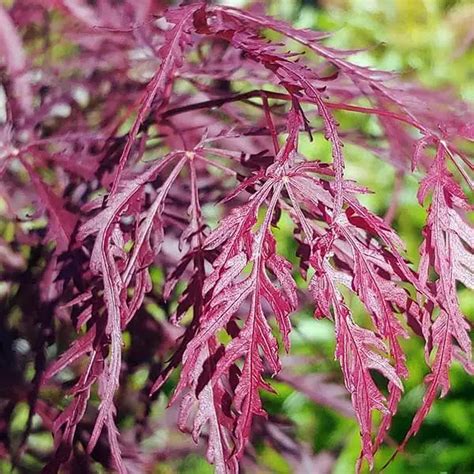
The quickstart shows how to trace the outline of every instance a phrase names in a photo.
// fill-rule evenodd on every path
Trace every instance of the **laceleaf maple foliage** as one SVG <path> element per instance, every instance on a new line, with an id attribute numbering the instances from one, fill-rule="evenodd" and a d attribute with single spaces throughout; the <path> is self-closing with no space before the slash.
<path id="1" fill-rule="evenodd" d="M 0 30 L 7 117 L 1 128 L 2 213 L 14 230 L 10 240 L 0 242 L 0 267 L 7 291 L 1 310 L 6 316 L 20 309 L 23 329 L 34 328 L 35 374 L 31 383 L 19 382 L 11 388 L 12 405 L 27 398 L 31 413 L 22 444 L 14 450 L 5 436 L 1 438 L 0 455 L 14 459 L 25 449 L 34 413 L 54 436 L 54 451 L 44 458 L 44 472 L 57 472 L 63 464 L 95 460 L 120 472 L 145 472 L 150 459 L 139 455 L 153 399 L 178 372 L 170 404 L 179 407 L 179 428 L 207 441 L 207 459 L 219 473 L 237 472 L 255 425 L 266 417 L 260 391 L 273 391 L 271 377 L 281 373 L 280 352 L 290 351 L 291 316 L 303 302 L 312 301 L 316 317 L 334 321 L 336 353 L 361 432 L 361 457 L 371 465 L 395 415 L 408 372 L 401 340 L 407 337 L 423 337 L 428 373 L 424 398 L 401 447 L 419 430 L 436 397 L 449 391 L 449 368 L 456 359 L 473 372 L 469 324 L 459 309 L 456 285 L 474 288 L 474 236 L 467 217 L 472 208 L 463 190 L 471 188 L 472 165 L 464 149 L 473 136 L 474 118 L 468 106 L 445 93 L 428 91 L 400 80 L 396 75 L 359 66 L 349 60 L 354 51 L 339 51 L 324 45 L 328 34 L 294 28 L 263 13 L 259 8 L 244 10 L 196 2 L 167 10 L 161 2 L 16 1 L 9 11 L 0 7 Z M 357 197 L 369 191 L 344 176 L 344 143 L 351 143 L 393 165 L 399 173 L 420 176 L 419 203 L 428 209 L 418 269 L 406 259 L 403 243 L 389 223 L 362 205 Z M 143 364 L 149 369 L 148 382 L 140 393 L 133 443 L 122 434 L 117 421 L 128 408 L 121 395 L 129 377 Z M 274 231 L 283 213 L 293 221 L 299 266 L 279 253 Z M 381 127 L 377 137 L 338 125 L 336 115 L 357 113 L 369 116 Z M 303 134 L 311 138 L 321 133 L 329 141 L 333 156 L 303 156 L 299 143 Z M 74 328 L 75 337 L 50 360 L 46 354 L 59 332 Z M 360 300 L 371 320 L 366 326 L 351 315 L 350 295 Z M 150 301 L 164 309 L 166 320 L 155 320 L 145 308 Z M 66 403 L 47 394 L 57 389 L 69 395 Z M 56 52 L 51 43 L 60 39 L 65 48 Z M 8 427 L 11 406 L 1 415 Z M 374 423 L 373 412 L 381 412 L 381 422 Z M 298 288 L 297 272 L 307 284 Z M 209 209 L 220 212 L 216 223 Z M 29 257 L 18 251 L 29 245 Z"/>

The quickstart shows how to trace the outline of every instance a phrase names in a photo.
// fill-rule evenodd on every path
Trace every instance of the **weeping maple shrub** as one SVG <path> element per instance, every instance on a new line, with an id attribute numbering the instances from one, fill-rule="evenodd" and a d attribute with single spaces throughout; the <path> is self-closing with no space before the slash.
<path id="1" fill-rule="evenodd" d="M 278 376 L 282 368 L 279 353 L 290 350 L 291 314 L 310 301 L 317 317 L 333 320 L 337 357 L 362 437 L 358 470 L 364 460 L 372 467 L 375 453 L 387 435 L 408 374 L 401 338 L 422 337 L 428 372 L 423 400 L 399 449 L 418 431 L 436 398 L 449 392 L 449 368 L 455 359 L 472 373 L 470 328 L 459 307 L 456 286 L 474 287 L 474 236 L 467 218 L 472 208 L 462 188 L 472 188 L 467 142 L 474 139 L 474 119 L 469 107 L 444 92 L 434 92 L 402 81 L 394 74 L 358 66 L 348 59 L 354 52 L 325 47 L 326 33 L 298 29 L 265 15 L 259 7 L 247 10 L 195 3 L 165 10 L 165 2 L 106 2 L 16 0 L 9 11 L 0 6 L 0 53 L 3 63 L 6 119 L 0 127 L 2 225 L 10 236 L 0 241 L 2 331 L 28 339 L 35 368 L 32 380 L 25 379 L 18 360 L 2 367 L 9 403 L 2 408 L 0 455 L 15 463 L 27 449 L 34 413 L 54 438 L 54 450 L 39 456 L 46 472 L 58 472 L 62 465 L 89 472 L 92 460 L 123 473 L 147 471 L 151 461 L 141 455 L 141 443 L 154 428 L 148 420 L 156 396 L 174 380 L 171 407 L 179 407 L 178 427 L 207 442 L 207 458 L 219 473 L 237 473 L 256 424 L 266 425 L 260 390 L 273 391 L 270 377 Z M 419 180 L 418 202 L 428 210 L 417 267 L 405 257 L 404 244 L 389 223 L 362 205 L 357 197 L 369 191 L 344 176 L 344 143 L 350 143 L 392 165 L 400 177 L 413 172 Z M 297 267 L 278 252 L 274 232 L 283 214 L 293 222 Z M 8 435 L 14 406 L 27 400 L 31 412 L 20 444 L 13 447 Z M 364 114 L 381 128 L 378 136 L 339 125 L 334 114 Z M 123 395 L 133 374 L 144 365 L 148 371 L 146 384 L 128 408 Z M 312 156 L 303 156 L 299 143 L 302 133 L 311 139 L 321 133 L 330 144 L 332 156 L 306 145 Z M 353 317 L 348 300 L 351 295 L 360 300 L 371 320 L 364 326 Z M 116 421 L 127 413 L 135 418 L 133 438 L 121 436 Z M 155 319 L 146 308 L 152 303 L 162 309 L 167 318 Z M 306 285 L 297 288 L 297 272 Z M 380 412 L 379 424 L 373 422 L 373 412 Z M 312 388 L 324 391 L 324 382 Z"/>

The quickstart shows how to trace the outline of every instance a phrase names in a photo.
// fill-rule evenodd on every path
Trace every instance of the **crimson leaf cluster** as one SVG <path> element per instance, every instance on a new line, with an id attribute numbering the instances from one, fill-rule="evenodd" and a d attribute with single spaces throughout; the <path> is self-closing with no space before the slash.
<path id="1" fill-rule="evenodd" d="M 0 308 L 7 315 L 20 306 L 24 319 L 32 315 L 36 329 L 35 375 L 31 383 L 19 382 L 12 400 L 29 399 L 31 414 L 20 451 L 24 449 L 34 412 L 54 435 L 54 451 L 46 461 L 44 472 L 55 472 L 78 454 L 78 442 L 98 461 L 121 472 L 133 472 L 130 449 L 118 432 L 117 415 L 123 385 L 139 364 L 150 364 L 143 425 L 153 397 L 179 372 L 170 403 L 179 406 L 179 426 L 197 441 L 205 434 L 208 459 L 220 474 L 237 472 L 256 422 L 266 416 L 259 392 L 273 389 L 268 377 L 281 374 L 280 350 L 290 351 L 291 315 L 306 301 L 314 305 L 315 317 L 333 320 L 337 357 L 361 432 L 361 461 L 373 464 L 375 453 L 385 437 L 402 396 L 408 372 L 401 338 L 423 337 L 428 371 L 424 399 L 400 448 L 417 432 L 439 393 L 449 392 L 449 367 L 457 359 L 472 373 L 470 328 L 459 307 L 456 286 L 474 287 L 474 235 L 467 219 L 472 208 L 463 189 L 471 188 L 472 165 L 463 149 L 474 137 L 473 115 L 468 106 L 441 92 L 431 92 L 400 80 L 396 75 L 356 65 L 348 59 L 354 52 L 325 47 L 326 34 L 294 28 L 259 11 L 195 3 L 165 10 L 161 2 L 103 2 L 18 0 L 8 12 L 0 6 L 0 51 L 6 74 L 7 119 L 0 127 L 0 160 L 2 212 L 15 228 L 10 242 L 0 240 L 0 271 L 10 293 Z M 344 176 L 344 143 L 350 143 L 391 164 L 400 175 L 411 173 L 420 178 L 418 200 L 428 210 L 417 267 L 406 259 L 403 242 L 389 223 L 362 205 L 357 197 L 368 191 Z M 292 219 L 298 266 L 279 253 L 274 233 L 282 214 Z M 335 116 L 360 113 L 377 122 L 381 131 L 378 137 L 339 125 Z M 299 146 L 303 135 L 311 139 L 321 133 L 329 143 L 333 154 L 305 156 Z M 76 336 L 56 358 L 48 360 L 45 350 L 54 344 L 56 330 L 73 326 Z M 351 314 L 350 295 L 361 301 L 371 321 L 364 326 Z M 151 301 L 166 309 L 167 319 L 158 323 L 144 309 Z M 63 36 L 66 51 L 51 54 L 46 38 Z M 66 405 L 47 396 L 47 388 L 58 387 L 70 395 Z M 25 221 L 47 216 L 44 226 L 26 227 Z M 28 258 L 19 252 L 22 244 L 35 249 Z M 32 216 L 20 218 L 25 206 L 33 206 Z M 65 370 L 73 371 L 72 380 L 60 376 Z M 132 338 L 124 352 L 124 332 Z M 381 414 L 380 423 L 372 421 L 375 410 Z M 1 442 L 0 455 L 10 448 Z"/>

